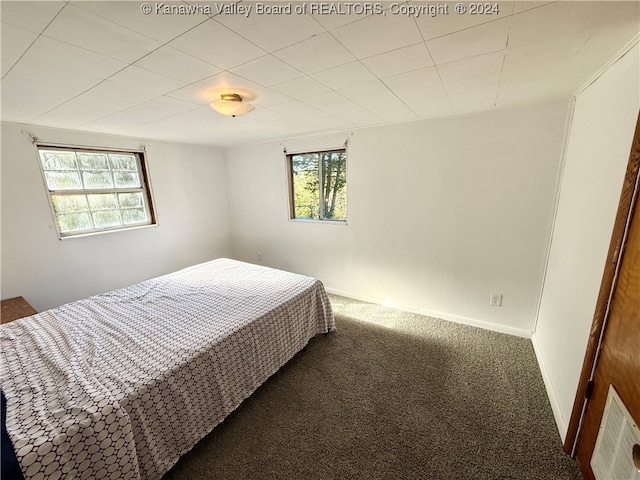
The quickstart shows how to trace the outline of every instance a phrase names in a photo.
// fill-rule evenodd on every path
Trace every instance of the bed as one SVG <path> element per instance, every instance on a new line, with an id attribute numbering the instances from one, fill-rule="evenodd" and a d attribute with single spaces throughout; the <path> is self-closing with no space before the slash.
<path id="1" fill-rule="evenodd" d="M 314 278 L 227 259 L 218 259 L 131 286 L 74 302 L 1 326 L 0 351 L 2 364 L 1 389 L 6 399 L 6 429 L 25 478 L 159 479 L 189 450 L 316 335 L 336 329 L 329 300 L 321 282 Z"/>

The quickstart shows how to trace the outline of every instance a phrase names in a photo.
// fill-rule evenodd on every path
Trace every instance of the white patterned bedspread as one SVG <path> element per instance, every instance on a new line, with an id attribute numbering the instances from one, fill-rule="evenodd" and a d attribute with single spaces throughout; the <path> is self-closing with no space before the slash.
<path id="1" fill-rule="evenodd" d="M 270 376 L 305 346 L 312 336 L 335 329 L 331 307 L 321 281 L 308 277 L 226 259 L 219 259 L 115 291 L 68 304 L 1 326 L 0 342 L 2 366 L 1 387 L 7 398 L 7 428 L 25 477 L 49 480 L 63 478 L 158 479 Z"/>

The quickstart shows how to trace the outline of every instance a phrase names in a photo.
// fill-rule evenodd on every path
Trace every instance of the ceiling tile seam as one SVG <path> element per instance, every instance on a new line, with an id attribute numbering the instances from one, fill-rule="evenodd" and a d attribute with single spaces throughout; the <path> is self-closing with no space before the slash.
<path id="1" fill-rule="evenodd" d="M 576 54 L 576 55 L 580 55 L 581 54 L 583 50 L 596 33 L 594 32 L 593 31 L 583 43 L 578 50 Z"/>
<path id="2" fill-rule="evenodd" d="M 41 34 L 60 13 L 67 5 L 70 1 L 65 1 L 64 3 L 44 28 L 42 28 L 39 32 L 34 30 L 30 30 L 21 25 L 17 25 L 13 23 L 7 22 L 6 20 L 2 19 L 3 22 L 7 24 L 27 31 L 31 33 L 37 34 Z M 1 6 L 2 2 L 0 0 L 0 13 L 1 11 Z"/>
<path id="3" fill-rule="evenodd" d="M 48 27 L 55 18 L 55 16 L 44 29 L 41 35 L 52 39 L 93 53 L 99 55 L 114 59 L 121 62 L 126 64 L 126 66 L 118 70 L 102 80 L 76 95 L 69 98 L 52 108 L 40 114 L 32 119 L 31 121 L 37 120 L 39 118 L 49 113 L 67 103 L 81 96 L 107 81 L 114 76 L 122 72 L 128 68 L 132 66 L 143 69 L 147 71 L 151 71 L 135 64 L 142 59 L 148 56 L 157 51 L 165 46 L 171 46 L 168 44 L 172 42 L 176 39 L 188 32 L 196 28 L 206 22 L 212 20 L 212 16 L 206 19 L 192 27 L 184 31 L 175 37 L 164 43 L 158 41 L 149 37 L 150 39 L 160 43 L 160 46 L 152 50 L 144 55 L 129 63 L 117 58 L 113 57 L 82 47 L 73 44 L 68 42 L 56 39 L 57 38 L 50 37 L 44 33 Z M 90 14 L 103 19 L 109 22 L 136 33 L 140 33 L 126 27 L 122 25 L 83 9 L 86 12 Z M 162 95 L 168 94 L 185 87 L 190 86 L 199 81 L 203 80 L 209 77 L 205 77 L 202 79 L 182 86 L 174 90 L 168 92 L 164 92 Z M 164 77 L 168 79 L 177 80 L 173 78 L 160 73 L 154 72 L 153 73 Z M 94 120 L 92 121 L 99 120 L 113 114 L 118 113 L 125 110 L 120 110 L 120 111 L 112 113 Z M 133 108 L 147 102 L 150 100 L 145 101 L 126 108 Z M 217 68 L 221 69 L 223 68 L 217 65 L 209 64 Z M 182 52 L 182 50 L 176 49 L 183 53 L 192 56 L 186 52 Z M 55 15 L 57 16 L 62 11 L 64 7 Z M 65 6 L 68 4 L 71 2 L 66 2 Z M 80 125 L 83 126 L 90 122 Z M 37 39 L 37 37 L 34 41 L 34 44 Z M 203 60 L 206 63 L 210 63 Z M 13 65 L 17 64 L 17 62 Z"/>
<path id="4" fill-rule="evenodd" d="M 339 120 L 346 121 L 354 126 L 358 126 L 352 122 L 327 111 L 318 108 L 313 105 L 300 101 L 301 100 L 291 99 L 295 102 L 298 102 L 303 104 L 310 108 L 322 113 L 327 114 Z M 295 120 L 300 118 L 299 116 L 295 116 L 266 107 L 261 107 L 272 112 L 289 117 Z"/>
<path id="5" fill-rule="evenodd" d="M 462 32 L 476 28 L 485 26 L 495 22 L 502 21 L 509 17 L 513 17 L 513 14 L 507 14 L 509 15 L 502 16 L 489 21 L 467 27 L 462 28 L 454 31 L 425 40 L 425 42 L 429 42 Z M 419 28 L 421 34 L 422 36 L 422 32 Z M 572 1 L 570 0 L 564 0 L 567 1 Z"/>
<path id="6" fill-rule="evenodd" d="M 455 110 L 448 91 L 445 86 L 445 82 L 443 82 L 438 66 L 435 61 L 422 32 L 417 23 L 417 18 L 413 18 L 414 22 L 423 41 L 426 50 L 436 70 L 436 72 L 440 81 L 440 85 L 442 86 L 450 106 L 453 113 Z"/>
<path id="7" fill-rule="evenodd" d="M 344 45 L 331 31 L 327 31 L 336 41 L 352 55 L 353 55 L 363 68 L 373 75 L 378 81 L 382 82 L 385 87 L 402 103 L 417 117 L 415 118 L 420 118 L 413 109 L 412 109 L 389 88 L 378 75 L 375 74 L 367 65 L 362 62 L 362 59 L 359 58 Z M 369 113 L 378 118 L 380 118 L 380 116 L 359 103 L 352 102 Z M 332 88 L 327 85 L 323 84 L 342 97 L 348 99 L 348 98 L 338 91 Z M 350 88 L 355 87 L 361 84 L 357 84 L 349 87 Z M 394 51 L 399 49 L 393 49 L 389 51 Z M 375 55 L 368 57 L 369 58 L 375 56 Z M 361 83 L 368 83 L 369 81 Z M 406 48 L 405 46 L 400 48 Z"/>
<path id="8" fill-rule="evenodd" d="M 197 27 L 204 23 L 212 18 L 209 16 L 205 19 L 200 22 L 192 27 L 184 31 L 174 38 L 168 41 L 163 43 L 162 41 L 147 35 L 138 30 L 133 29 L 127 26 L 117 22 L 85 8 L 81 5 L 88 2 L 84 1 L 80 2 L 76 0 L 77 1 L 68 1 L 67 4 L 70 3 L 74 6 L 81 9 L 88 14 L 99 18 L 103 20 L 135 33 L 148 39 L 161 44 L 163 46 L 174 40 L 180 36 Z"/>
<path id="9" fill-rule="evenodd" d="M 501 68 L 500 73 L 498 79 L 498 84 L 493 104 L 494 108 L 498 108 L 498 100 L 500 92 L 502 79 L 506 62 L 507 55 L 506 54 L 509 45 L 509 41 L 511 36 L 511 30 L 513 23 L 513 15 L 510 16 L 509 28 L 508 30 L 504 48 L 504 54 Z M 515 9 L 515 2 L 514 7 Z"/>
<path id="10" fill-rule="evenodd" d="M 11 66 L 7 72 L 1 78 L 4 79 L 22 59 L 35 43 L 43 34 L 44 32 L 49 26 L 58 16 L 67 5 L 70 2 L 66 1 L 61 7 L 58 11 L 42 30 L 38 33 L 36 37 L 29 45 L 19 57 Z M 30 31 L 20 27 L 13 25 L 13 26 L 22 30 Z M 37 33 L 35 32 L 30 32 L 31 33 Z"/>

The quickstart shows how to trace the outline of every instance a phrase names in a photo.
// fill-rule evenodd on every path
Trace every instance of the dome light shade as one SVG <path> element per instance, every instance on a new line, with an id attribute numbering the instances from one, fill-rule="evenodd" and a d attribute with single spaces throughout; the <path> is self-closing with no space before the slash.
<path id="1" fill-rule="evenodd" d="M 239 94 L 233 93 L 224 93 L 220 95 L 221 99 L 209 104 L 211 108 L 224 115 L 232 116 L 233 117 L 246 114 L 254 109 L 253 105 L 249 103 L 243 102 L 243 98 Z"/>

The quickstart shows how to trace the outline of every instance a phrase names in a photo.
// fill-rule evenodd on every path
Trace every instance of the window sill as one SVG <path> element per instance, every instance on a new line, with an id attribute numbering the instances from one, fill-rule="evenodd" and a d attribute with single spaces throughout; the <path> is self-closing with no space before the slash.
<path id="1" fill-rule="evenodd" d="M 334 225 L 347 226 L 348 222 L 346 221 L 327 220 L 309 219 L 305 219 L 293 218 L 288 221 L 296 223 L 319 224 L 323 224 Z"/>
<path id="2" fill-rule="evenodd" d="M 107 229 L 99 231 L 90 232 L 79 234 L 62 236 L 58 235 L 59 240 L 64 241 L 73 239 L 90 237 L 99 235 L 108 234 L 119 232 L 124 232 L 158 227 L 158 223 L 154 223 L 156 224 L 142 225 L 124 228 L 117 228 Z"/>

